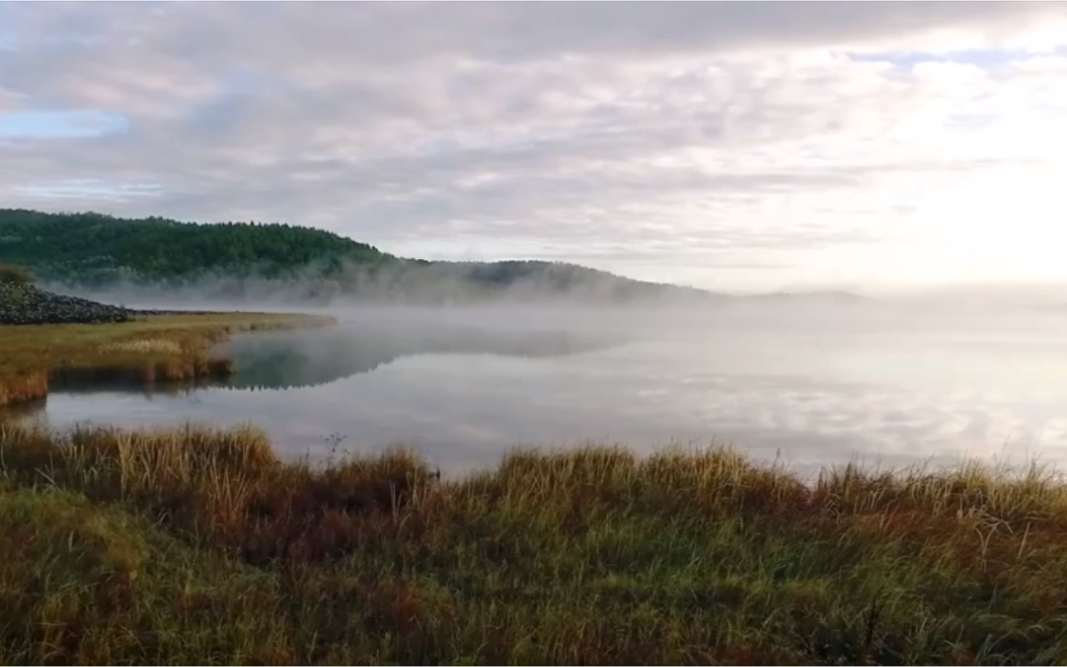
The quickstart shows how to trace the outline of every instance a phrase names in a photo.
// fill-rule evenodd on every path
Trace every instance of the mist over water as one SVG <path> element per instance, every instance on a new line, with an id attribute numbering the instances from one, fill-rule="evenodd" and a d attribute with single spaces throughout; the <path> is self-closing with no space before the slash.
<path id="1" fill-rule="evenodd" d="M 355 306 L 328 309 L 341 324 L 321 330 L 240 335 L 227 345 L 239 372 L 225 385 L 146 392 L 138 388 L 55 386 L 41 416 L 58 427 L 87 422 L 122 425 L 156 425 L 207 422 L 225 425 L 251 422 L 269 432 L 282 455 L 322 457 L 334 449 L 361 450 L 403 444 L 416 447 L 446 472 L 494 465 L 505 451 L 516 446 L 569 446 L 589 441 L 624 444 L 642 452 L 672 443 L 729 443 L 759 459 L 779 459 L 803 472 L 851 461 L 895 467 L 915 463 L 951 464 L 966 456 L 1020 462 L 1033 457 L 1062 466 L 1067 458 L 1067 311 L 1020 302 L 931 301 L 868 301 L 848 305 L 758 299 L 715 308 L 496 305 L 446 308 Z"/>

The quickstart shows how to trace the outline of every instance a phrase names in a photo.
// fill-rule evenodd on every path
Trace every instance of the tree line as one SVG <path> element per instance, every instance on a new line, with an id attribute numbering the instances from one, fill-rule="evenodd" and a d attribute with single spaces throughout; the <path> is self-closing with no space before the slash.
<path id="1" fill-rule="evenodd" d="M 185 223 L 158 217 L 126 219 L 95 213 L 47 213 L 21 209 L 0 209 L 0 261 L 25 267 L 38 278 L 86 284 L 103 283 L 124 279 L 140 282 L 164 282 L 195 279 L 210 275 L 237 277 L 294 278 L 309 273 L 322 277 L 339 273 L 345 262 L 370 265 L 397 260 L 372 246 L 327 231 L 290 225 L 229 222 L 214 224 Z"/>

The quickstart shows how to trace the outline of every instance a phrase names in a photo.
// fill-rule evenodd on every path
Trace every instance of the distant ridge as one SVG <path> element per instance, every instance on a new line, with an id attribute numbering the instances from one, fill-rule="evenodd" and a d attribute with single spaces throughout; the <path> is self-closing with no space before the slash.
<path id="1" fill-rule="evenodd" d="M 372 246 L 327 231 L 285 224 L 181 222 L 157 217 L 130 219 L 95 213 L 50 213 L 21 209 L 0 209 L 0 260 L 22 266 L 46 284 L 85 293 L 121 287 L 146 297 L 163 290 L 190 289 L 192 294 L 222 298 L 278 298 L 325 303 L 341 297 L 393 302 L 455 303 L 506 298 L 519 301 L 562 299 L 609 303 L 651 302 L 694 303 L 728 303 L 740 297 L 689 287 L 630 279 L 603 271 L 569 263 L 540 261 L 454 262 L 399 258 Z M 855 300 L 862 297 L 842 292 L 824 293 L 837 300 Z M 765 299 L 792 299 L 816 295 L 776 294 L 758 297 Z"/>
<path id="2" fill-rule="evenodd" d="M 834 290 L 828 291 L 790 292 L 780 292 L 751 295 L 749 298 L 768 301 L 781 300 L 794 300 L 798 299 L 846 302 L 854 302 L 869 301 L 870 298 L 846 291 Z"/>

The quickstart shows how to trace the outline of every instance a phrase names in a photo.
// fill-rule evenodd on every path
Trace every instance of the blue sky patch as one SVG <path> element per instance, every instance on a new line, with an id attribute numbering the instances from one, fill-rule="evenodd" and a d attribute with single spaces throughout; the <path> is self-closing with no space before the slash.
<path id="1" fill-rule="evenodd" d="M 886 52 L 870 54 L 848 54 L 853 61 L 868 62 L 889 62 L 902 69 L 910 69 L 919 63 L 928 62 L 951 62 L 965 64 L 972 64 L 985 69 L 1003 66 L 1012 61 L 1026 56 L 1025 51 L 1011 50 L 980 49 L 936 54 L 917 52 Z"/>
<path id="2" fill-rule="evenodd" d="M 129 125 L 128 119 L 120 114 L 94 110 L 51 111 L 19 111 L 0 114 L 0 139 L 37 138 L 90 138 L 125 132 Z"/>
<path id="3" fill-rule="evenodd" d="M 146 183 L 130 183 L 102 181 L 97 179 L 75 179 L 23 185 L 15 189 L 26 197 L 50 200 L 87 200 L 91 199 L 120 202 L 138 198 L 159 196 L 162 192 L 161 185 Z"/>

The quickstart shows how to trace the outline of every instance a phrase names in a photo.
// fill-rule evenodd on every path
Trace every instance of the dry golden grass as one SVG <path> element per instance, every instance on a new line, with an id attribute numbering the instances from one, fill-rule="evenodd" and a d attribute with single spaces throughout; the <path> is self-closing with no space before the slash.
<path id="1" fill-rule="evenodd" d="M 142 353 L 153 353 L 167 355 L 174 355 L 182 353 L 182 347 L 178 341 L 162 338 L 148 338 L 137 340 L 129 340 L 106 343 L 100 346 L 100 352 L 104 354 L 111 353 L 135 352 Z"/>
<path id="2" fill-rule="evenodd" d="M 267 439 L 255 429 L 214 430 L 191 427 L 160 431 L 80 430 L 67 433 L 0 424 L 0 528 L 9 539 L 0 542 L 0 608 L 11 610 L 0 632 L 0 661 L 11 663 L 595 664 L 1064 664 L 1067 651 L 1067 485 L 1050 472 L 1033 467 L 1017 475 L 972 465 L 946 472 L 916 470 L 874 475 L 853 467 L 829 471 L 806 485 L 781 468 L 755 465 L 730 450 L 666 451 L 642 459 L 620 448 L 512 452 L 496 470 L 438 482 L 420 459 L 402 450 L 338 460 L 321 467 L 278 461 Z"/>
<path id="3" fill-rule="evenodd" d="M 233 370 L 230 361 L 211 356 L 212 347 L 236 331 L 251 331 L 325 325 L 333 322 L 332 318 L 297 315 L 254 313 L 214 313 L 147 316 L 131 322 L 116 324 L 0 326 L 0 405 L 35 399 L 47 394 L 49 378 L 61 373 L 73 379 L 116 379 L 145 382 L 225 375 Z"/>

